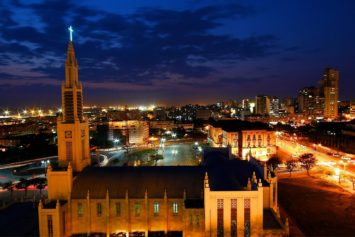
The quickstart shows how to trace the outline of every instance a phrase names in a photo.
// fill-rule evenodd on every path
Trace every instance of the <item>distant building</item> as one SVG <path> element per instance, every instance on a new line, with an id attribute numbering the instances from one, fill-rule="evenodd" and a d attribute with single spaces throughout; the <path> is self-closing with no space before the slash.
<path id="1" fill-rule="evenodd" d="M 310 116 L 313 118 L 319 117 L 323 117 L 324 111 L 324 97 L 322 97 L 320 93 L 319 88 L 315 87 L 306 87 L 301 90 L 300 91 L 298 97 L 299 112 L 305 115 L 306 116 Z"/>
<path id="2" fill-rule="evenodd" d="M 321 93 L 323 93 L 324 97 L 324 117 L 327 118 L 334 119 L 338 117 L 338 111 L 339 89 L 339 71 L 335 69 L 331 68 L 326 68 L 324 72 L 323 80 L 321 80 L 320 85 Z"/>
<path id="3" fill-rule="evenodd" d="M 129 120 L 139 120 L 141 119 L 141 115 L 139 110 L 138 109 L 134 110 L 130 110 L 126 109 L 127 110 L 112 111 L 108 111 L 106 116 L 109 121 Z"/>
<path id="4" fill-rule="evenodd" d="M 196 110 L 196 119 L 207 120 L 211 117 L 212 114 L 210 110 L 206 108 L 200 108 Z"/>
<path id="5" fill-rule="evenodd" d="M 256 114 L 265 115 L 270 113 L 270 98 L 268 96 L 260 95 L 258 96 L 256 96 Z"/>
<path id="6" fill-rule="evenodd" d="M 113 135 L 117 130 L 125 137 L 129 136 L 128 137 L 128 143 L 131 144 L 142 144 L 146 142 L 149 137 L 149 126 L 147 121 L 133 120 L 128 120 L 126 121 L 111 121 L 107 124 L 109 124 L 109 129 L 112 130 Z M 113 139 L 115 139 L 114 134 Z"/>
<path id="7" fill-rule="evenodd" d="M 350 117 L 355 119 L 355 100 L 352 100 L 350 103 Z"/>
<path id="8" fill-rule="evenodd" d="M 167 118 L 167 113 L 165 109 L 166 108 L 160 107 L 158 107 L 154 109 L 154 118 L 157 120 L 166 120 Z"/>
<path id="9" fill-rule="evenodd" d="M 271 157 L 272 155 L 276 154 L 276 140 L 275 133 L 269 129 L 268 125 L 263 123 L 257 122 L 254 123 L 245 121 L 237 120 L 221 120 L 217 121 L 213 120 L 210 120 L 208 137 L 211 144 L 216 147 L 231 147 L 231 153 L 245 160 L 249 155 L 256 158 L 264 161 Z"/>
<path id="10" fill-rule="evenodd" d="M 279 98 L 275 97 L 271 97 L 270 102 L 270 115 L 275 116 L 279 116 L 280 106 L 280 102 Z"/>

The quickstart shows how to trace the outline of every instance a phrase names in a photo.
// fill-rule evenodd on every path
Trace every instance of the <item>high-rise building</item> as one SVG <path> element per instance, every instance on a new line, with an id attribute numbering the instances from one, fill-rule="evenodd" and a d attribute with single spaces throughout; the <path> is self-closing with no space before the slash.
<path id="1" fill-rule="evenodd" d="M 324 117 L 327 118 L 333 119 L 338 117 L 338 110 L 339 88 L 339 71 L 335 69 L 331 68 L 326 68 L 324 72 L 323 78 L 320 83 L 321 94 L 322 92 L 324 96 Z"/>
<path id="2" fill-rule="evenodd" d="M 324 110 L 324 97 L 320 96 L 321 95 L 320 90 L 319 88 L 311 86 L 312 87 L 306 87 L 299 91 L 298 99 L 299 111 L 301 113 L 302 113 L 307 116 L 323 116 Z"/>
<path id="3" fill-rule="evenodd" d="M 70 162 L 74 171 L 80 172 L 83 168 L 91 163 L 89 148 L 89 131 L 88 122 L 83 115 L 83 102 L 82 83 L 79 82 L 78 77 L 78 66 L 72 42 L 70 41 L 68 45 L 66 62 L 65 65 L 65 80 L 62 85 L 62 114 L 58 118 L 57 124 L 58 144 L 58 159 L 60 165 L 65 166 Z"/>
<path id="4" fill-rule="evenodd" d="M 268 96 L 260 95 L 258 96 L 256 96 L 256 114 L 264 115 L 268 115 L 270 112 L 270 98 Z"/>
<path id="5" fill-rule="evenodd" d="M 272 98 L 271 96 L 270 105 L 270 114 L 274 116 L 278 116 L 279 114 L 280 106 L 280 102 L 279 98 L 273 96 Z"/>
<path id="6" fill-rule="evenodd" d="M 351 118 L 355 118 L 355 100 L 352 100 L 350 103 L 350 108 L 349 111 L 350 109 L 350 114 Z"/>

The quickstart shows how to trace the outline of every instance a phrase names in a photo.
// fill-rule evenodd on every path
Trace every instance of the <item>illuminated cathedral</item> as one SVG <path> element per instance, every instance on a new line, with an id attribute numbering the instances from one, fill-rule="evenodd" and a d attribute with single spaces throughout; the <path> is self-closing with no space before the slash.
<path id="1" fill-rule="evenodd" d="M 58 148 L 58 165 L 50 165 L 47 170 L 48 186 L 48 198 L 40 202 L 38 208 L 40 237 L 85 236 L 172 236 L 196 237 L 203 236 L 233 237 L 240 236 L 288 236 L 288 223 L 280 220 L 277 198 L 277 177 L 271 177 L 267 170 L 250 161 L 231 159 L 214 150 L 208 153 L 202 166 L 141 167 L 92 167 L 89 149 L 89 132 L 87 120 L 83 114 L 83 87 L 78 78 L 78 66 L 71 36 L 70 38 L 65 65 L 65 80 L 62 85 L 62 113 L 57 120 Z"/>

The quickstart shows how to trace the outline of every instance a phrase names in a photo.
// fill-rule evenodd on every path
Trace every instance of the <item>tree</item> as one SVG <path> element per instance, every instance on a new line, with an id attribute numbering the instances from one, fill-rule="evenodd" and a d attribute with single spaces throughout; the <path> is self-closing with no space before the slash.
<path id="1" fill-rule="evenodd" d="M 288 171 L 291 177 L 291 175 L 292 171 L 297 167 L 297 163 L 296 160 L 292 159 L 288 160 L 287 160 L 285 164 L 286 164 L 286 168 Z"/>
<path id="2" fill-rule="evenodd" d="M 8 183 L 4 183 L 2 187 L 10 192 L 12 198 L 14 186 L 12 183 L 13 182 L 6 182 Z"/>
<path id="3" fill-rule="evenodd" d="M 29 180 L 29 182 L 30 184 L 35 186 L 36 188 L 40 190 L 40 197 L 42 194 L 42 190 L 46 187 L 47 183 L 47 179 L 45 178 L 33 178 L 35 179 Z"/>
<path id="4" fill-rule="evenodd" d="M 299 162 L 301 163 L 301 167 L 305 169 L 306 169 L 308 175 L 309 175 L 309 171 L 314 167 L 316 163 L 316 159 L 312 153 L 304 153 L 306 154 L 302 154 L 299 158 Z"/>
<path id="5" fill-rule="evenodd" d="M 27 195 L 28 188 L 30 184 L 25 178 L 21 178 L 19 183 L 16 184 L 16 188 L 19 189 L 24 189 L 25 191 L 25 198 Z"/>
<path id="6" fill-rule="evenodd" d="M 270 158 L 266 163 L 270 170 L 274 172 L 278 167 L 279 163 L 280 165 L 281 163 L 280 159 L 276 156 L 274 156 Z"/>

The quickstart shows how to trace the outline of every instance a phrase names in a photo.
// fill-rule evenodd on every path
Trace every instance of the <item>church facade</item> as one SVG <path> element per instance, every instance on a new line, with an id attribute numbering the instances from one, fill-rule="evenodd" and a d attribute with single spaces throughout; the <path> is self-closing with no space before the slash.
<path id="1" fill-rule="evenodd" d="M 210 154 L 213 165 L 164 167 L 90 167 L 89 138 L 87 121 L 83 115 L 82 108 L 83 99 L 82 92 L 83 88 L 78 79 L 78 67 L 72 42 L 69 41 L 66 64 L 66 79 L 62 86 L 62 114 L 58 119 L 58 165 L 49 166 L 47 171 L 48 185 L 48 199 L 40 201 L 38 208 L 40 237 L 83 236 L 197 236 L 288 236 L 288 222 L 284 223 L 280 220 L 277 201 L 277 177 L 270 177 L 267 171 L 247 161 L 218 159 L 218 155 Z"/>

